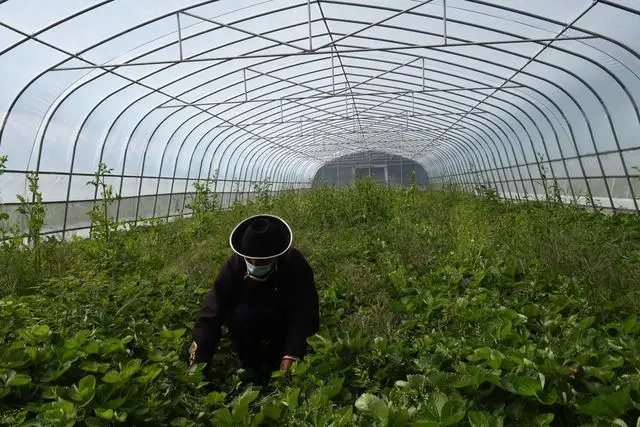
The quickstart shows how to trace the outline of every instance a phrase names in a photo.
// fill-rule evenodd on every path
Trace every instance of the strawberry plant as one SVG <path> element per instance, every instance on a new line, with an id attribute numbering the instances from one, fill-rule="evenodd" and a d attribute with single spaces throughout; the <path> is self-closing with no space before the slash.
<path id="1" fill-rule="evenodd" d="M 550 203 L 515 204 L 454 192 L 385 188 L 368 181 L 340 190 L 326 186 L 301 194 L 289 193 L 218 212 L 202 211 L 194 218 L 118 231 L 101 227 L 110 238 L 69 242 L 41 241 L 46 260 L 43 273 L 26 292 L 4 291 L 0 298 L 0 426 L 110 426 L 114 425 L 223 426 L 604 426 L 636 426 L 640 415 L 640 318 L 633 309 L 640 303 L 640 220 L 636 217 L 594 213 Z M 321 331 L 308 340 L 313 351 L 286 373 L 274 372 L 270 385 L 259 388 L 248 382 L 225 335 L 215 359 L 211 381 L 206 380 L 199 365 L 187 369 L 190 328 L 213 278 L 228 256 L 227 234 L 240 219 L 265 209 L 290 220 L 298 246 L 313 266 L 321 299 Z M 22 255 L 7 245 L 0 254 L 2 266 L 9 266 Z M 23 276 L 20 269 L 7 269 L 0 283 L 19 283 Z"/>

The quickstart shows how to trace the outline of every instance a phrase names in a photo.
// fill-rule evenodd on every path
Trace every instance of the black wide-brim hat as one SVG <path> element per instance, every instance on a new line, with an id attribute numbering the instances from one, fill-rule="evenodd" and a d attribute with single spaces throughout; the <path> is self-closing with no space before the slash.
<path id="1" fill-rule="evenodd" d="M 238 224 L 231 233 L 230 238 L 230 245 L 233 251 L 242 257 L 256 259 L 269 259 L 279 257 L 288 251 L 292 244 L 292 231 L 288 224 L 282 219 L 274 215 L 262 214 L 247 218 Z"/>

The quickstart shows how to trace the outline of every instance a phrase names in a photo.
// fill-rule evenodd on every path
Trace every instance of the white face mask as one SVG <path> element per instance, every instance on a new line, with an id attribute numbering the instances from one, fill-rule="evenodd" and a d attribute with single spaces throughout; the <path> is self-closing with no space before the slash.
<path id="1" fill-rule="evenodd" d="M 249 262 L 245 259 L 245 263 L 247 268 L 248 273 L 253 276 L 260 278 L 265 276 L 270 273 L 273 268 L 274 264 L 273 262 L 270 264 L 262 266 L 255 266 Z"/>

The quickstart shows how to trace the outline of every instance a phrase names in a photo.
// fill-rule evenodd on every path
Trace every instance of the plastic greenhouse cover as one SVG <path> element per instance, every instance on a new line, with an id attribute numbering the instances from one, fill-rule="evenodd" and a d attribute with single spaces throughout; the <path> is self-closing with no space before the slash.
<path id="1" fill-rule="evenodd" d="M 561 183 L 568 200 L 589 191 L 606 206 L 636 209 L 640 89 L 640 6 L 636 1 L 524 0 L 269 1 L 89 1 L 11 0 L 0 3 L 0 154 L 8 154 L 7 173 L 0 177 L 0 196 L 6 203 L 26 191 L 25 171 L 39 172 L 46 200 L 88 200 L 95 196 L 85 182 L 101 160 L 113 169 L 113 186 L 129 197 L 192 191 L 194 182 L 217 174 L 220 191 L 251 187 L 246 181 L 270 180 L 302 186 L 308 185 L 322 165 L 352 152 L 381 151 L 421 162 L 433 183 L 453 181 L 470 189 L 480 181 L 504 190 L 505 196 L 527 197 L 544 169 Z"/>

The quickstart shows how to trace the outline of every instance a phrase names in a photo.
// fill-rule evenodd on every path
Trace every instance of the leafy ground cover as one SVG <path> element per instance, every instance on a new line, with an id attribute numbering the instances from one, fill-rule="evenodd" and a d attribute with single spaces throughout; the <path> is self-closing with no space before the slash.
<path id="1" fill-rule="evenodd" d="M 515 204 L 453 192 L 420 191 L 415 188 L 391 190 L 364 181 L 345 191 L 326 188 L 259 201 L 224 212 L 199 213 L 194 218 L 125 231 L 110 231 L 108 239 L 40 242 L 37 255 L 9 243 L 0 248 L 0 306 L 0 423 L 13 426 L 132 425 L 211 426 L 355 426 L 546 426 L 637 426 L 640 411 L 640 321 L 636 314 L 640 301 L 640 219 L 629 215 L 613 216 L 549 204 Z M 207 385 L 200 371 L 187 372 L 188 332 L 216 272 L 229 254 L 228 233 L 239 220 L 256 212 L 271 212 L 287 218 L 294 229 L 296 243 L 313 265 L 321 298 L 321 332 L 309 340 L 313 352 L 286 375 L 276 374 L 270 387 L 261 390 L 245 382 L 226 339 L 215 359 L 216 381 Z"/>

